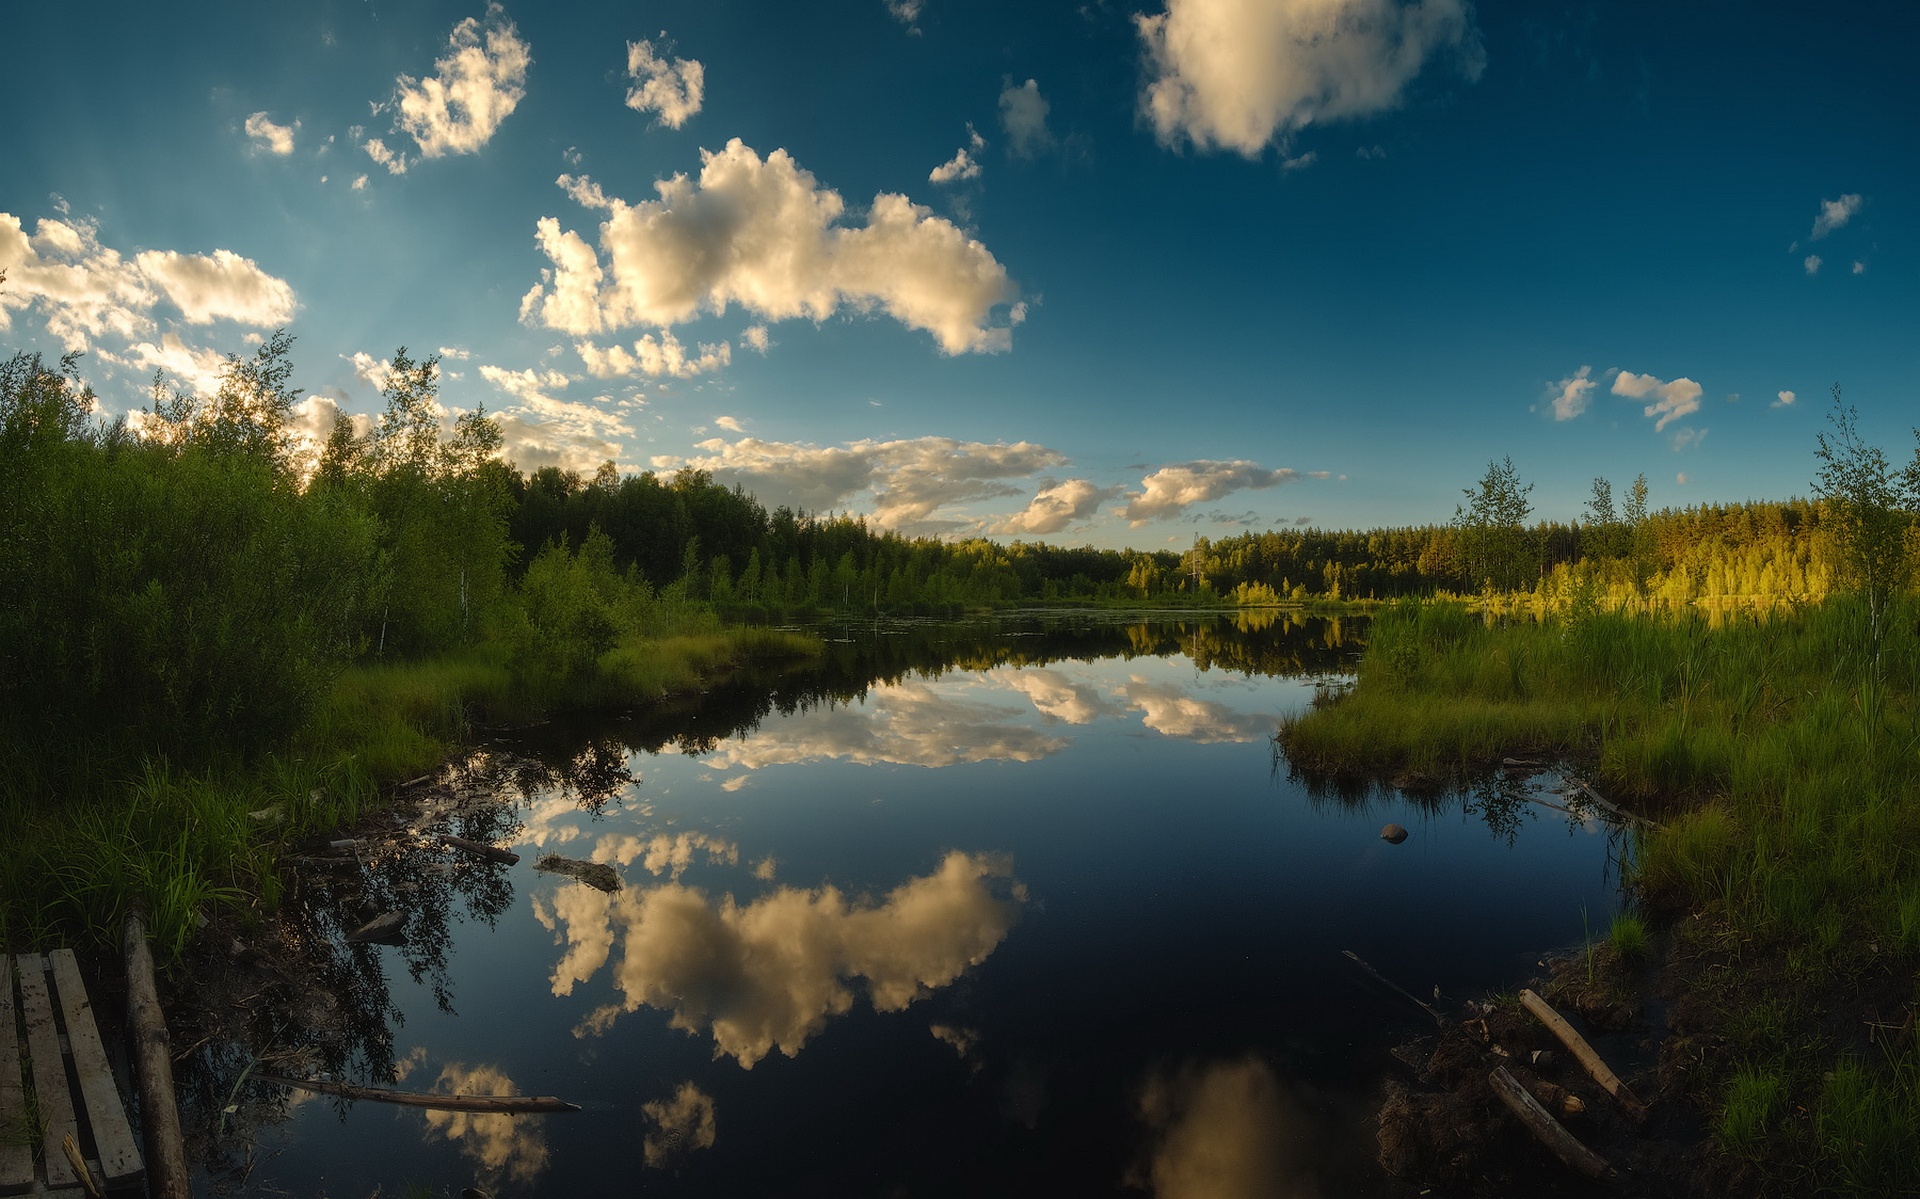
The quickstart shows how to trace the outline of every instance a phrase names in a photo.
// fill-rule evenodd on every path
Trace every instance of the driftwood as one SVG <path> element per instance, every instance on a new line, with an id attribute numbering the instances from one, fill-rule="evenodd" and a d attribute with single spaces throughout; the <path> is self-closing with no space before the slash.
<path id="1" fill-rule="evenodd" d="M 1579 1033 L 1549 1004 L 1530 989 L 1522 989 L 1519 994 L 1522 1004 L 1556 1036 L 1599 1086 L 1608 1092 L 1636 1122 L 1644 1120 L 1647 1114 L 1647 1107 L 1613 1072 Z"/>
<path id="2" fill-rule="evenodd" d="M 582 1110 L 579 1106 L 551 1096 L 514 1096 L 446 1095 L 369 1087 L 322 1079 L 297 1079 L 263 1073 L 256 1076 L 271 1084 L 358 1100 L 387 1103 L 436 1110 L 497 1114 L 569 1112 Z"/>
<path id="3" fill-rule="evenodd" d="M 128 1012 L 140 1090 L 149 1190 L 152 1199 L 192 1199 L 189 1171 L 176 1103 L 169 1039 L 155 984 L 153 962 L 142 912 L 135 910 L 127 919 L 124 936 L 128 987 Z"/>
<path id="4" fill-rule="evenodd" d="M 1565 779 L 1584 794 L 1594 804 L 1624 823 L 1637 823 L 1656 829 L 1663 827 L 1649 818 L 1625 811 L 1604 798 L 1590 785 L 1576 776 L 1564 775 Z"/>
<path id="5" fill-rule="evenodd" d="M 346 935 L 345 941 L 350 944 L 369 942 L 379 943 L 398 941 L 405 918 L 398 912 L 387 912 L 375 917 Z"/>
<path id="6" fill-rule="evenodd" d="M 517 864 L 520 860 L 519 855 L 508 850 L 448 834 L 441 834 L 436 839 L 438 843 L 489 860 L 511 865 Z"/>
<path id="7" fill-rule="evenodd" d="M 1504 1066 L 1496 1066 L 1489 1077 L 1493 1090 L 1536 1139 L 1569 1167 L 1593 1179 L 1603 1180 L 1614 1176 L 1613 1168 L 1607 1162 L 1577 1140 L 1535 1100 Z"/>
<path id="8" fill-rule="evenodd" d="M 542 872 L 559 874 L 574 878 L 605 893 L 615 893 L 622 889 L 622 882 L 610 864 L 568 859 L 556 854 L 546 854 L 536 861 L 535 869 Z"/>
<path id="9" fill-rule="evenodd" d="M 1378 982 L 1420 1008 L 1435 1020 L 1437 1024 L 1445 1026 L 1445 1019 L 1439 1011 L 1392 982 L 1351 950 L 1343 950 L 1342 954 Z"/>

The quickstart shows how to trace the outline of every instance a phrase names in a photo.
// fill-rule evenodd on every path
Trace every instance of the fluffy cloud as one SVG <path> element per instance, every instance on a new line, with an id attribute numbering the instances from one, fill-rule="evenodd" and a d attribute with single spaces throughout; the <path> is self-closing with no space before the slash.
<path id="1" fill-rule="evenodd" d="M 770 506 L 786 504 L 811 512 L 843 508 L 857 495 L 872 491 L 876 524 L 901 530 L 926 530 L 953 523 L 934 521 L 935 512 L 945 506 L 1021 493 L 1001 480 L 1025 477 L 1066 463 L 1057 451 L 1026 442 L 985 444 L 936 436 L 883 441 L 862 440 L 843 447 L 824 447 L 744 438 L 731 442 L 712 438 L 696 447 L 707 452 L 684 463 L 712 473 L 718 482 L 742 484 Z"/>
<path id="2" fill-rule="evenodd" d="M 1063 482 L 1042 488 L 1025 509 L 991 526 L 990 532 L 1005 534 L 1051 534 L 1091 517 L 1101 502 L 1118 494 L 1119 488 L 1102 488 L 1085 479 L 1070 479 Z"/>
<path id="3" fill-rule="evenodd" d="M 671 1165 L 694 1151 L 712 1147 L 717 1139 L 716 1106 L 713 1099 L 689 1080 L 682 1084 L 670 1100 L 657 1100 L 643 1104 L 641 1110 L 649 1125 L 649 1130 L 643 1142 L 643 1155 L 647 1166 L 659 1168 Z"/>
<path id="4" fill-rule="evenodd" d="M 1296 1160 L 1299 1146 L 1310 1142 L 1301 1136 L 1302 1115 L 1285 1097 L 1271 1069 L 1256 1057 L 1157 1074 L 1144 1085 L 1139 1100 L 1139 1117 L 1154 1132 L 1154 1148 L 1145 1175 L 1128 1181 L 1151 1191 L 1155 1199 L 1238 1199 L 1256 1196 L 1305 1196 L 1318 1194 L 1309 1164 Z"/>
<path id="5" fill-rule="evenodd" d="M 179 308 L 186 322 L 203 325 L 219 318 L 260 327 L 282 324 L 292 318 L 296 304 L 291 286 L 260 269 L 254 261 L 221 248 L 210 256 L 181 254 L 173 251 L 145 251 L 136 256 L 137 267 Z"/>
<path id="6" fill-rule="evenodd" d="M 1803 261 L 1803 268 L 1808 276 L 1817 274 L 1824 260 L 1819 255 L 1808 255 Z"/>
<path id="7" fill-rule="evenodd" d="M 532 471 L 548 466 L 589 473 L 604 461 L 621 459 L 625 448 L 620 440 L 635 433 L 627 412 L 634 404 L 618 405 L 605 396 L 590 402 L 569 401 L 549 394 L 565 388 L 572 381 L 560 371 L 509 370 L 488 364 L 479 367 L 480 376 L 516 401 L 494 414 L 503 435 L 503 454 L 523 470 Z"/>
<path id="8" fill-rule="evenodd" d="M 743 345 L 762 355 L 766 353 L 771 344 L 768 331 L 764 325 L 751 325 L 741 331 L 740 339 Z"/>
<path id="9" fill-rule="evenodd" d="M 1866 269 L 1866 264 L 1860 260 L 1855 260 L 1852 264 L 1852 274 L 1859 275 L 1864 273 Z"/>
<path id="10" fill-rule="evenodd" d="M 722 415 L 714 419 L 715 426 L 727 431 L 735 433 L 743 433 L 743 426 L 737 418 L 727 415 Z"/>
<path id="11" fill-rule="evenodd" d="M 663 51 L 657 52 L 649 40 L 628 43 L 628 76 L 634 81 L 626 96 L 625 104 L 634 111 L 655 113 L 658 123 L 672 129 L 678 129 L 702 109 L 704 89 L 704 67 L 700 61 L 676 58 L 669 60 Z"/>
<path id="12" fill-rule="evenodd" d="M 1590 378 L 1591 366 L 1583 365 L 1576 372 L 1549 386 L 1548 392 L 1553 416 L 1556 421 L 1570 420 L 1582 414 L 1588 407 L 1596 381 Z"/>
<path id="13" fill-rule="evenodd" d="M 1164 736 L 1201 743 L 1246 743 L 1271 737 L 1276 723 L 1271 718 L 1239 714 L 1216 702 L 1195 697 L 1176 684 L 1152 682 L 1140 676 L 1133 676 L 1124 690 L 1130 708 L 1142 712 L 1144 726 Z"/>
<path id="14" fill-rule="evenodd" d="M 404 74 L 397 77 L 394 93 L 382 108 L 394 112 L 393 130 L 411 136 L 421 159 L 479 152 L 524 96 L 527 71 L 531 61 L 530 49 L 498 3 L 490 3 L 483 18 L 466 18 L 454 26 L 448 38 L 448 53 L 435 62 L 435 75 L 419 80 Z M 407 163 L 404 157 L 388 150 L 376 140 L 366 144 L 370 154 L 394 173 L 404 173 Z"/>
<path id="15" fill-rule="evenodd" d="M 1246 460 L 1222 461 L 1200 460 L 1160 468 L 1142 479 L 1142 491 L 1131 495 L 1121 514 L 1136 528 L 1151 520 L 1176 516 L 1193 504 L 1213 501 L 1233 492 L 1246 489 L 1267 489 L 1297 480 L 1302 474 L 1290 468 L 1270 470 Z"/>
<path id="16" fill-rule="evenodd" d="M 1613 394 L 1633 399 L 1650 399 L 1643 409 L 1643 415 L 1656 419 L 1656 432 L 1664 431 L 1669 424 L 1699 411 L 1703 388 L 1691 379 L 1682 377 L 1667 383 L 1651 375 L 1622 371 L 1614 380 L 1611 390 Z"/>
<path id="17" fill-rule="evenodd" d="M 1777 399 L 1769 406 L 1775 408 L 1792 406 L 1797 400 L 1796 393 L 1790 390 L 1782 390 L 1777 393 Z"/>
<path id="18" fill-rule="evenodd" d="M 1059 671 L 1044 667 L 1006 672 L 1003 677 L 1010 688 L 1026 696 L 1041 715 L 1073 725 L 1087 725 L 1098 719 L 1112 715 L 1113 709 L 1095 688 L 1085 683 L 1076 683 Z"/>
<path id="19" fill-rule="evenodd" d="M 377 392 L 384 392 L 390 376 L 390 363 L 386 360 L 377 358 L 364 351 L 356 351 L 349 357 L 342 355 L 350 364 L 356 377 Z"/>
<path id="20" fill-rule="evenodd" d="M 579 336 L 641 324 L 670 326 L 738 303 L 762 318 L 825 320 L 844 305 L 860 312 L 878 308 L 906 325 L 931 332 L 945 353 L 1006 350 L 1020 310 L 1010 310 L 1007 325 L 988 325 L 993 310 L 1018 296 L 1004 268 L 981 243 L 901 194 L 877 194 L 862 226 L 844 225 L 845 203 L 780 149 L 764 158 L 735 138 L 719 153 L 705 151 L 698 180 L 680 174 L 655 185 L 661 199 L 632 204 L 605 195 L 589 180 L 563 175 L 558 182 L 577 202 L 606 210 L 597 252 L 579 235 L 544 217 L 537 224 L 537 240 L 554 264 L 521 301 L 521 319 Z"/>
<path id="21" fill-rule="evenodd" d="M 1036 80 L 1029 78 L 1024 84 L 1016 85 L 1008 78 L 999 96 L 1000 121 L 1009 139 L 1009 151 L 1019 157 L 1030 157 L 1050 148 L 1055 140 L 1047 125 L 1050 106 L 1039 91 Z"/>
<path id="22" fill-rule="evenodd" d="M 158 343 L 142 342 L 129 346 L 124 356 L 100 351 L 102 360 L 132 367 L 147 375 L 157 370 L 175 379 L 189 392 L 208 398 L 216 393 L 227 366 L 226 356 L 213 349 L 188 346 L 177 334 L 170 332 L 162 335 Z"/>
<path id="23" fill-rule="evenodd" d="M 877 900 L 851 899 L 832 885 L 809 891 L 785 886 L 746 905 L 675 883 L 606 897 L 576 884 L 562 894 L 586 892 L 564 917 L 557 911 L 540 913 L 551 929 L 562 919 L 588 921 L 605 930 L 580 937 L 581 944 L 620 946 L 623 958 L 611 972 L 623 1000 L 589 1016 L 576 1033 L 603 1032 L 621 1012 L 647 1006 L 670 1012 L 670 1026 L 692 1033 L 711 1033 L 717 1056 L 731 1056 L 747 1069 L 776 1049 L 791 1057 L 834 1016 L 852 1009 L 857 980 L 876 1011 L 898 1011 L 955 979 L 991 954 L 1018 919 L 1025 894 L 1004 857 L 951 852 L 934 873 L 908 881 Z"/>
<path id="24" fill-rule="evenodd" d="M 690 355 L 671 331 L 663 331 L 658 338 L 646 334 L 633 343 L 631 352 L 617 344 L 602 350 L 586 340 L 576 343 L 575 348 L 592 376 L 604 378 L 642 374 L 652 377 L 686 378 L 719 370 L 731 362 L 731 347 L 725 340 L 717 344 L 699 343 L 696 354 Z"/>
<path id="25" fill-rule="evenodd" d="M 910 27 L 914 25 L 924 8 L 924 0 L 883 0 L 888 11 L 896 20 Z"/>
<path id="26" fill-rule="evenodd" d="M 981 165 L 971 157 L 970 151 L 966 148 L 958 149 L 953 158 L 935 168 L 929 175 L 929 182 L 941 184 L 976 179 L 982 174 Z"/>
<path id="27" fill-rule="evenodd" d="M 1822 239 L 1832 232 L 1846 225 L 1859 210 L 1863 202 L 1862 195 L 1849 193 L 1834 200 L 1823 200 L 1810 235 L 1811 240 Z"/>
<path id="28" fill-rule="evenodd" d="M 447 1138 L 482 1169 L 501 1172 L 521 1186 L 532 1182 L 547 1168 L 549 1155 L 541 1123 L 505 1114 L 427 1110 L 424 1114 L 429 1134 Z M 485 1065 L 469 1068 L 456 1062 L 443 1068 L 435 1089 L 438 1094 L 511 1096 L 520 1092 L 511 1079 L 497 1067 Z"/>
<path id="29" fill-rule="evenodd" d="M 755 769 L 832 759 L 864 765 L 889 764 L 937 768 L 984 761 L 1038 761 L 1066 749 L 1068 741 L 1031 728 L 1024 711 L 966 698 L 923 683 L 877 686 L 869 692 L 864 708 L 831 707 L 814 709 L 784 721 L 777 732 L 755 732 L 720 747 L 709 760 L 716 770 Z"/>
<path id="30" fill-rule="evenodd" d="M 145 251 L 129 260 L 117 250 L 99 244 L 97 224 L 87 220 L 41 219 L 29 237 L 16 216 L 0 211 L 0 268 L 8 272 L 7 285 L 0 289 L 0 332 L 11 328 L 12 312 L 34 307 L 43 315 L 47 330 L 71 351 L 85 351 L 97 337 L 110 336 L 131 340 L 154 329 L 153 311 L 164 300 L 173 302 L 188 323 L 203 324 L 221 318 L 263 327 L 290 320 L 296 304 L 291 286 L 227 249 L 209 255 L 189 255 L 168 251 Z"/>
<path id="31" fill-rule="evenodd" d="M 301 123 L 296 119 L 289 125 L 280 125 L 273 122 L 265 111 L 250 114 L 245 120 L 243 128 L 256 150 L 283 157 L 291 155 L 295 147 L 295 135 Z"/>
<path id="32" fill-rule="evenodd" d="M 1485 63 L 1484 50 L 1467 0 L 1254 0 L 1167 0 L 1166 12 L 1135 17 L 1145 47 L 1149 80 L 1141 105 L 1163 144 L 1175 145 L 1185 138 L 1201 149 L 1228 148 L 1252 158 L 1313 122 L 1365 116 L 1397 107 L 1408 85 L 1432 57 L 1448 51 L 1468 80 L 1477 79 Z"/>

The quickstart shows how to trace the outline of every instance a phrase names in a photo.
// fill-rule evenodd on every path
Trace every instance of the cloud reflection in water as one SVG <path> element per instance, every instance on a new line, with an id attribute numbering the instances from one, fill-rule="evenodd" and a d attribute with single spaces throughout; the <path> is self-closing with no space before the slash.
<path id="1" fill-rule="evenodd" d="M 854 1002 L 856 979 L 877 1011 L 896 1011 L 952 981 L 993 952 L 1015 923 L 1027 896 L 1005 855 L 956 853 L 948 853 L 934 873 L 907 881 L 878 900 L 852 899 L 831 885 L 809 890 L 784 886 L 746 904 L 674 882 L 608 896 L 576 883 L 562 887 L 545 903 L 535 899 L 535 916 L 568 947 L 553 975 L 554 994 L 564 995 L 597 973 L 619 945 L 622 954 L 611 975 L 623 1001 L 591 1012 L 575 1031 L 578 1037 L 604 1033 L 621 1014 L 647 1006 L 671 1012 L 670 1026 L 692 1033 L 711 1033 L 717 1056 L 731 1056 L 747 1069 L 776 1048 L 790 1056 Z"/>
<path id="2" fill-rule="evenodd" d="M 1312 1176 L 1291 1158 L 1290 1143 L 1298 1134 L 1299 1113 L 1289 1103 L 1271 1069 L 1256 1057 L 1189 1067 L 1152 1076 L 1140 1092 L 1140 1117 L 1155 1133 L 1155 1146 L 1145 1176 L 1128 1180 L 1149 1187 L 1156 1199 L 1310 1199 L 1319 1193 Z"/>
<path id="3" fill-rule="evenodd" d="M 533 1181 L 546 1169 L 549 1153 L 538 1116 L 427 1110 L 424 1114 L 430 1136 L 437 1135 L 455 1143 L 462 1153 L 483 1169 L 524 1185 Z M 497 1067 L 482 1064 L 471 1068 L 454 1062 L 441 1069 L 435 1092 L 462 1095 L 513 1095 L 519 1093 L 511 1079 Z"/>

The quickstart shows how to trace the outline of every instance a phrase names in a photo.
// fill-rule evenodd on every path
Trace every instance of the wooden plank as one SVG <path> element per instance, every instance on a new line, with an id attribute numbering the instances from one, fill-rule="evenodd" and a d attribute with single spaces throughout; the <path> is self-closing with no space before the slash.
<path id="1" fill-rule="evenodd" d="M 58 997 L 102 1175 L 110 1188 L 137 1182 L 143 1174 L 142 1161 L 103 1046 L 73 951 L 62 947 L 48 954 Z"/>
<path id="2" fill-rule="evenodd" d="M 1646 1119 L 1648 1109 L 1605 1063 L 1587 1041 L 1562 1018 L 1553 1007 L 1531 990 L 1523 988 L 1518 995 L 1523 1005 L 1557 1037 L 1596 1082 L 1616 1100 L 1631 1118 L 1637 1122 Z"/>
<path id="3" fill-rule="evenodd" d="M 65 1136 L 79 1133 L 68 1086 L 41 955 L 33 954 L 15 957 L 26 1029 L 26 1044 L 31 1060 L 31 1075 L 43 1129 L 44 1163 L 49 1186 L 73 1186 L 77 1181 L 61 1148 Z"/>
<path id="4" fill-rule="evenodd" d="M 13 1195 L 29 1190 L 35 1184 L 31 1144 L 31 1131 L 27 1126 L 26 1102 L 19 1045 L 17 1039 L 12 958 L 0 953 L 0 1195 Z"/>

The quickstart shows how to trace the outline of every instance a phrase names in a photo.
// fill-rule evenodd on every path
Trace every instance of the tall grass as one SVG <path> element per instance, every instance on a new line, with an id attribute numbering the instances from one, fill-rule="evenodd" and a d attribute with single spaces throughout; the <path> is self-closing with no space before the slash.
<path id="1" fill-rule="evenodd" d="M 1765 963 L 1791 986 L 1826 995 L 1878 970 L 1913 971 L 1920 958 L 1920 605 L 1910 600 L 1896 612 L 1877 667 L 1860 604 L 1840 600 L 1709 618 L 1682 612 L 1579 611 L 1543 621 L 1490 619 L 1454 605 L 1396 606 L 1376 618 L 1356 686 L 1341 700 L 1314 708 L 1283 726 L 1279 739 L 1296 768 L 1334 773 L 1465 772 L 1513 754 L 1558 756 L 1589 769 L 1604 793 L 1658 817 L 1663 827 L 1641 835 L 1631 880 L 1652 917 L 1684 923 L 1737 959 Z M 1723 1153 L 1764 1162 L 1767 1187 L 1790 1189 L 1809 1180 L 1838 1194 L 1920 1192 L 1920 1160 L 1897 1153 L 1898 1130 L 1920 1127 L 1920 1070 L 1911 1048 L 1883 1063 L 1854 1055 L 1857 1048 L 1806 1033 L 1821 1017 L 1804 1015 L 1791 1068 L 1740 1067 L 1720 1084 L 1713 1127 Z"/>

